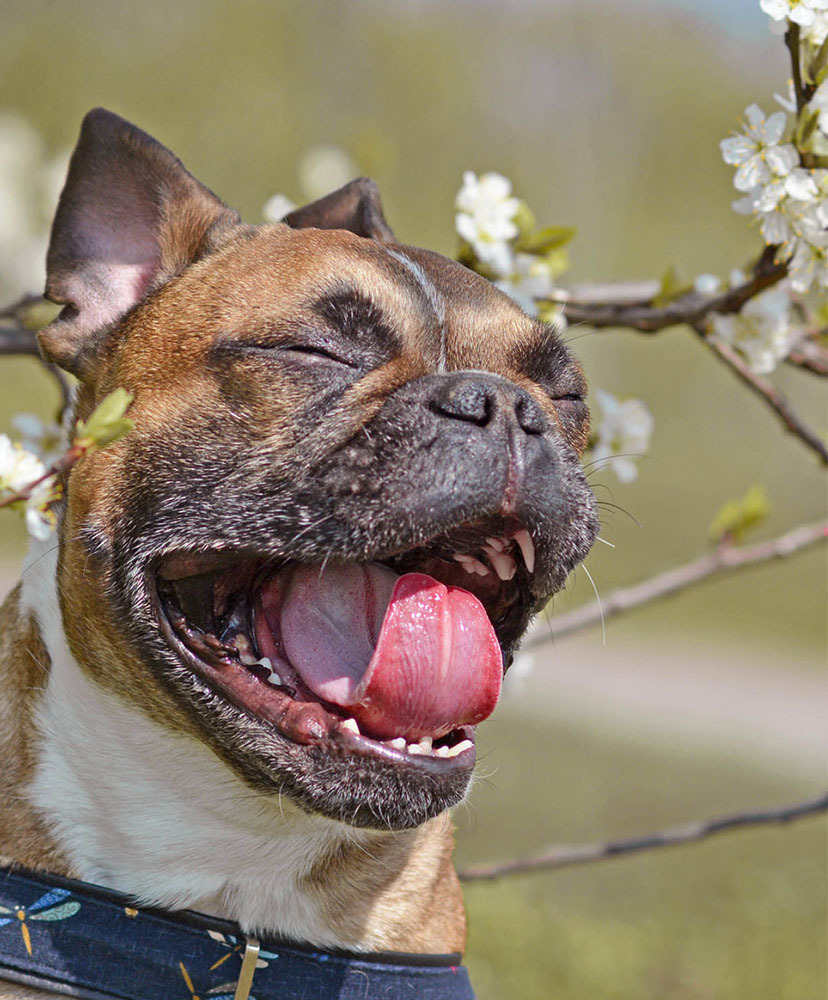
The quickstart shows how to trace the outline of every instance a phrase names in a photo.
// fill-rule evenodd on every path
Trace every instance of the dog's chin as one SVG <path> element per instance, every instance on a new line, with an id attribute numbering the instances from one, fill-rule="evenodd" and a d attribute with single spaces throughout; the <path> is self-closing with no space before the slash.
<path id="1" fill-rule="evenodd" d="M 528 532 L 515 521 L 493 518 L 458 527 L 420 547 L 367 563 L 332 558 L 318 566 L 248 551 L 174 552 L 154 565 L 148 583 L 161 633 L 175 660 L 165 677 L 216 750 L 251 783 L 264 790 L 287 794 L 303 808 L 355 826 L 398 829 L 413 828 L 459 802 L 466 792 L 475 762 L 475 726 L 492 712 L 499 696 L 503 669 L 535 603 L 531 590 L 534 551 Z"/>

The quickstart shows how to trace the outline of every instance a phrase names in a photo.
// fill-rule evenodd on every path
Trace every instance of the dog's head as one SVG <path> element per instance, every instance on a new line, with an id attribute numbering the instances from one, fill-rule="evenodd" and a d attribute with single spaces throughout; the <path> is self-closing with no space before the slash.
<path id="1" fill-rule="evenodd" d="M 503 672 L 527 623 L 588 551 L 597 531 L 595 504 L 578 462 L 589 433 L 583 373 L 551 328 L 528 315 L 490 283 L 449 259 L 395 242 L 371 181 L 358 181 L 272 226 L 246 226 L 157 142 L 116 116 L 99 109 L 86 117 L 53 227 L 47 294 L 66 308 L 40 338 L 44 354 L 79 377 L 79 418 L 118 385 L 132 393 L 135 430 L 115 446 L 88 456 L 70 473 L 61 537 L 60 584 L 65 626 L 73 652 L 87 674 L 162 724 L 201 739 L 256 790 L 285 792 L 305 809 L 360 826 L 410 828 L 456 803 L 465 792 L 474 763 L 473 727 L 495 707 Z"/>

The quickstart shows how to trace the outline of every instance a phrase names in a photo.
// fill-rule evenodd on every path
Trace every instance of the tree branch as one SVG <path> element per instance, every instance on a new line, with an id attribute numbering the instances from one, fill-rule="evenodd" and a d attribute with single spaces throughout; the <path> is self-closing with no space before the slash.
<path id="1" fill-rule="evenodd" d="M 781 808 L 737 813 L 707 821 L 696 822 L 635 838 L 601 843 L 559 846 L 535 857 L 469 867 L 459 872 L 459 877 L 465 881 L 494 880 L 498 877 L 540 870 L 548 870 L 597 861 L 612 857 L 651 849 L 677 846 L 702 840 L 725 831 L 743 827 L 787 823 L 826 811 L 828 807 L 828 794 L 816 799 Z"/>
<path id="2" fill-rule="evenodd" d="M 828 521 L 804 525 L 774 539 L 749 546 L 737 547 L 731 544 L 722 544 L 710 553 L 696 560 L 652 577 L 637 584 L 615 590 L 600 602 L 594 601 L 552 619 L 553 635 L 539 634 L 524 643 L 522 650 L 536 648 L 562 636 L 576 632 L 642 605 L 667 597 L 709 577 L 784 557 L 817 544 L 828 537 Z"/>
<path id="3" fill-rule="evenodd" d="M 583 286 L 568 293 L 564 291 L 552 296 L 552 300 L 561 303 L 564 315 L 570 325 L 583 323 L 597 327 L 626 327 L 645 333 L 654 333 L 671 326 L 683 324 L 697 325 L 713 312 L 724 314 L 738 312 L 749 299 L 781 280 L 787 273 L 786 264 L 775 263 L 776 247 L 767 246 L 756 264 L 752 277 L 743 283 L 717 296 L 707 296 L 693 290 L 660 308 L 651 304 L 657 295 L 659 286 L 655 283 L 639 283 L 628 285 Z M 610 296 L 614 287 L 619 296 L 613 300 Z"/>
<path id="4" fill-rule="evenodd" d="M 768 380 L 753 372 L 737 352 L 729 345 L 709 335 L 705 327 L 693 324 L 693 328 L 709 348 L 725 363 L 732 369 L 742 382 L 761 398 L 777 414 L 788 431 L 793 434 L 816 453 L 824 464 L 828 464 L 828 449 L 819 436 L 802 422 L 785 399 Z"/>
<path id="5" fill-rule="evenodd" d="M 822 346 L 810 339 L 805 339 L 794 347 L 784 362 L 822 376 L 828 375 L 828 351 Z"/>

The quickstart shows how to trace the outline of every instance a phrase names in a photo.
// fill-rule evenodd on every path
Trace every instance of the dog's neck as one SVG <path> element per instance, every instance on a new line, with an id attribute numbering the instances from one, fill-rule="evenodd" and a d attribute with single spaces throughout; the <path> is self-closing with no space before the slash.
<path id="1" fill-rule="evenodd" d="M 57 550 L 46 546 L 30 553 L 15 614 L 16 638 L 4 655 L 29 660 L 28 671 L 42 671 L 46 689 L 25 701 L 32 718 L 16 710 L 16 740 L 25 744 L 24 764 L 11 780 L 18 786 L 8 790 L 25 804 L 27 851 L 11 848 L 12 860 L 60 869 L 69 874 L 133 894 L 143 902 L 170 908 L 193 908 L 238 921 L 246 930 L 276 933 L 321 946 L 363 950 L 458 951 L 463 949 L 462 903 L 450 858 L 452 839 L 449 818 L 443 815 L 414 831 L 393 834 L 359 830 L 301 811 L 287 799 L 260 794 L 243 783 L 209 748 L 190 737 L 169 732 L 89 678 L 71 654 L 64 635 L 56 585 Z"/>

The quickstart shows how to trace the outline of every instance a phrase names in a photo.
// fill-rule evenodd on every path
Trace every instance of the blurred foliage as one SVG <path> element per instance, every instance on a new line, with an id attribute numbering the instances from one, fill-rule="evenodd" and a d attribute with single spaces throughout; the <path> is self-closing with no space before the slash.
<path id="1" fill-rule="evenodd" d="M 825 819 L 820 817 L 792 826 L 729 833 L 706 842 L 542 874 L 524 875 L 465 887 L 469 925 L 468 961 L 480 1000 L 593 1000 L 822 1000 L 826 973 Z M 811 784 L 746 773 L 743 765 L 711 753 L 690 756 L 667 745 L 602 733 L 597 727 L 554 725 L 518 716 L 508 701 L 480 731 L 481 776 L 468 809 L 457 810 L 459 865 L 533 854 L 556 842 L 588 842 L 635 835 L 750 807 L 781 805 L 812 795 Z"/>

